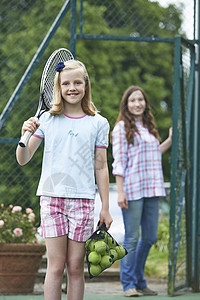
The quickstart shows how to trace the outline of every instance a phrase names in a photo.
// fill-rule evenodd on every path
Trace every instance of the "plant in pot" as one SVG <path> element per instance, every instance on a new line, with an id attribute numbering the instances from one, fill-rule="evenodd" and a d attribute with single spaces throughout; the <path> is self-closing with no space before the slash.
<path id="1" fill-rule="evenodd" d="M 35 281 L 42 257 L 46 250 L 45 245 L 37 242 L 37 231 L 35 227 L 35 215 L 32 209 L 27 207 L 24 212 L 21 206 L 16 206 L 10 205 L 5 207 L 3 203 L 0 206 L 0 294 L 9 294 L 32 293 L 33 291 Z"/>

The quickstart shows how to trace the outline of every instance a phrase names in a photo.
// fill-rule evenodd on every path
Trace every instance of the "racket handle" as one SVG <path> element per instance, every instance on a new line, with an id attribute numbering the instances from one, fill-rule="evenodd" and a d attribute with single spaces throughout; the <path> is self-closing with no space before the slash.
<path id="1" fill-rule="evenodd" d="M 27 130 L 21 138 L 18 144 L 22 147 L 23 147 L 23 148 L 27 146 L 29 140 L 33 133 L 28 131 Z M 37 117 L 36 117 L 34 117 L 37 123 L 38 119 Z"/>

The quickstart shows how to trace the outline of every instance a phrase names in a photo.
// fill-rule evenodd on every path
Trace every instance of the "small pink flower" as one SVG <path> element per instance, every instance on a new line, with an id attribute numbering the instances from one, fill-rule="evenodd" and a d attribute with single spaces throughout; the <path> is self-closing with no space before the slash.
<path id="1" fill-rule="evenodd" d="M 15 236 L 20 237 L 23 233 L 22 229 L 20 228 L 15 228 L 13 232 L 14 232 Z"/>
<path id="2" fill-rule="evenodd" d="M 20 206 L 14 206 L 12 210 L 12 213 L 20 212 L 22 209 L 22 207 Z"/>
<path id="3" fill-rule="evenodd" d="M 33 212 L 34 211 L 30 208 L 26 208 L 26 213 L 29 214 Z"/>
<path id="4" fill-rule="evenodd" d="M 30 222 L 34 222 L 35 220 L 35 214 L 34 213 L 30 213 L 28 217 Z"/>
<path id="5" fill-rule="evenodd" d="M 0 220 L 0 227 L 1 229 L 4 225 L 4 221 L 2 220 Z"/>
<path id="6" fill-rule="evenodd" d="M 2 202 L 1 205 L 2 209 L 4 206 L 4 204 Z"/>

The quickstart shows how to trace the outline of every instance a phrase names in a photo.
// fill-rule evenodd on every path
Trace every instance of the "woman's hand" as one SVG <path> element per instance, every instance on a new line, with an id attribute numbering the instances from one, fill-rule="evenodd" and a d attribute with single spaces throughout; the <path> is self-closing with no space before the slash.
<path id="1" fill-rule="evenodd" d="M 172 142 L 173 129 L 171 126 L 169 129 L 169 137 Z"/>
<path id="2" fill-rule="evenodd" d="M 126 193 L 124 191 L 122 192 L 118 192 L 118 206 L 123 209 L 128 209 L 128 201 L 126 197 Z"/>

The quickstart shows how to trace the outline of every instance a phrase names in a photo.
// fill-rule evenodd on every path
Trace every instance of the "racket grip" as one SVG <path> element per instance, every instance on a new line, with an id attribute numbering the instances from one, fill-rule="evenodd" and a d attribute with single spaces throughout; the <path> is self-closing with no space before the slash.
<path id="1" fill-rule="evenodd" d="M 19 142 L 19 145 L 22 147 L 26 147 L 31 136 L 32 136 L 32 132 L 26 131 L 25 133 L 21 138 Z"/>
<path id="2" fill-rule="evenodd" d="M 23 148 L 27 146 L 29 140 L 33 133 L 28 131 L 27 130 L 21 138 L 18 144 L 22 147 L 23 147 Z M 34 117 L 37 123 L 38 119 L 37 117 L 36 117 Z"/>

